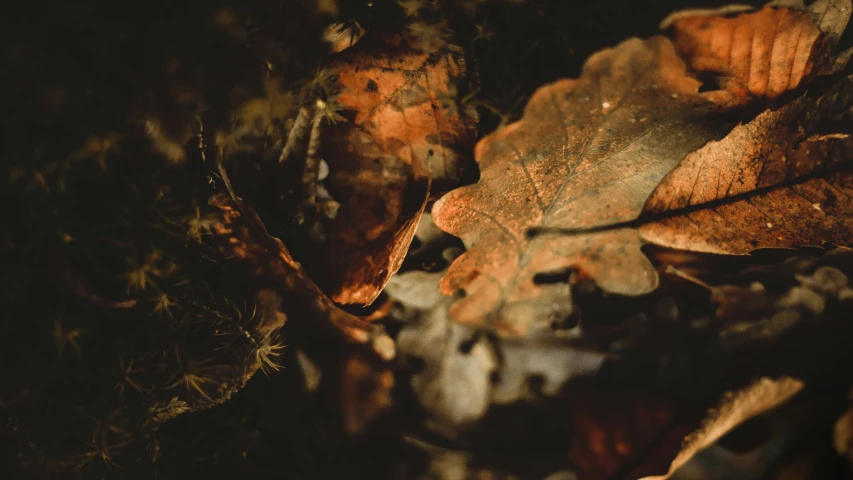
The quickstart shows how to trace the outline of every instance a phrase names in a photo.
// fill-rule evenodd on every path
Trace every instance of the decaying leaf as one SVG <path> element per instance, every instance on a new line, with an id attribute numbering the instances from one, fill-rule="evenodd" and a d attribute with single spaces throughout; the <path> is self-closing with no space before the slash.
<path id="1" fill-rule="evenodd" d="M 827 132 L 827 123 L 853 105 L 853 77 L 847 77 L 818 98 L 802 97 L 776 111 L 766 111 L 747 124 L 738 126 L 724 139 L 714 142 L 687 156 L 681 164 L 664 178 L 646 203 L 645 215 L 666 214 L 667 218 L 641 226 L 640 230 L 644 238 L 653 243 L 684 249 L 716 253 L 745 254 L 757 248 L 819 245 L 825 241 L 847 246 L 853 237 L 853 174 L 849 170 L 853 156 L 853 138 L 843 123 Z"/>
<path id="2" fill-rule="evenodd" d="M 489 407 L 556 396 L 566 384 L 575 379 L 596 374 L 610 355 L 597 349 L 592 338 L 522 340 L 506 339 L 499 342 L 476 336 L 476 329 L 451 322 L 447 311 L 453 300 L 440 294 L 438 284 L 445 271 L 431 272 L 412 270 L 393 276 L 384 291 L 400 305 L 395 317 L 406 323 L 398 335 L 398 347 L 403 358 L 416 358 L 415 364 L 423 363 L 424 369 L 416 368 L 411 379 L 411 385 L 422 406 L 433 415 L 432 426 L 447 434 L 457 433 L 481 419 Z M 436 228 L 428 214 L 421 218 L 417 235 L 423 249 L 437 255 L 440 247 L 447 245 L 449 236 Z M 447 247 L 441 255 L 451 262 L 455 248 Z"/>
<path id="3" fill-rule="evenodd" d="M 490 376 L 498 364 L 493 349 L 485 339 L 475 338 L 473 329 L 451 322 L 448 316 L 448 307 L 451 300 L 440 295 L 421 295 L 420 291 L 435 292 L 442 272 L 428 273 L 414 271 L 395 276 L 388 286 L 389 295 L 397 298 L 417 313 L 398 335 L 397 342 L 401 354 L 420 359 L 425 367 L 412 375 L 411 386 L 422 407 L 430 414 L 433 428 L 446 434 L 452 434 L 454 428 L 470 425 L 485 413 L 490 404 L 491 384 Z"/>
<path id="4" fill-rule="evenodd" d="M 739 391 L 729 393 L 711 414 L 702 427 L 687 438 L 681 451 L 672 463 L 668 473 L 662 476 L 646 477 L 646 480 L 662 480 L 670 478 L 676 471 L 698 452 L 711 445 L 736 426 L 753 417 L 784 403 L 790 399 L 804 387 L 803 382 L 790 377 L 784 377 L 777 379 L 761 378 L 749 387 Z"/>
<path id="5" fill-rule="evenodd" d="M 829 395 L 796 395 L 795 397 L 748 419 L 728 432 L 715 443 L 701 450 L 669 477 L 672 480 L 710 480 L 719 478 L 746 479 L 772 478 L 777 479 L 801 479 L 838 478 L 834 465 L 834 453 L 827 443 L 827 427 L 837 415 L 836 401 Z"/>
<path id="6" fill-rule="evenodd" d="M 654 268 L 640 250 L 641 239 L 635 230 L 622 229 L 580 236 L 555 236 L 528 238 L 526 231 L 533 227 L 580 228 L 631 220 L 641 212 L 642 205 L 657 183 L 687 154 L 719 134 L 719 124 L 705 119 L 710 109 L 698 93 L 699 83 L 688 72 L 669 41 L 661 36 L 644 41 L 633 39 L 594 55 L 586 62 L 580 79 L 561 81 L 538 90 L 529 102 L 522 120 L 490 135 L 477 144 L 476 157 L 482 171 L 479 183 L 452 191 L 437 202 L 432 213 L 438 227 L 463 239 L 469 250 L 452 265 L 440 287 L 446 295 L 462 288 L 468 295 L 452 307 L 452 318 L 461 323 L 480 323 L 485 320 L 504 335 L 521 335 L 540 324 L 549 325 L 557 317 L 568 316 L 571 306 L 562 286 L 540 280 L 542 275 L 573 267 L 593 277 L 605 290 L 634 295 L 650 291 L 658 284 Z"/>
<path id="7" fill-rule="evenodd" d="M 441 332 L 424 333 L 430 305 L 451 300 L 441 298 L 435 290 L 440 274 L 414 271 L 393 277 L 387 291 L 413 314 L 400 333 L 400 353 L 421 357 L 425 368 L 414 370 L 418 381 L 430 378 L 430 397 L 415 391 L 428 413 L 442 419 L 450 434 L 486 424 L 493 418 L 475 415 L 479 410 L 464 410 L 474 397 L 488 403 L 489 414 L 509 404 L 540 404 L 555 400 L 568 415 L 570 430 L 559 431 L 572 439 L 569 456 L 580 479 L 635 478 L 665 472 L 681 448 L 682 440 L 698 427 L 704 411 L 724 389 L 718 379 L 708 382 L 716 386 L 698 385 L 686 387 L 695 398 L 680 398 L 654 391 L 644 379 L 638 390 L 610 381 L 614 370 L 602 366 L 607 362 L 611 368 L 620 361 L 621 353 L 588 345 L 584 351 L 576 344 L 595 336 L 590 330 L 574 341 L 541 342 L 539 338 L 498 338 L 489 342 L 500 361 L 493 367 L 490 385 L 485 380 L 490 372 L 469 368 L 466 373 L 477 372 L 472 376 L 460 375 L 456 369 L 439 367 L 451 355 L 456 363 L 465 360 L 465 354 L 455 350 L 429 351 L 428 346 L 444 345 L 444 338 L 452 338 L 453 327 L 470 327 L 449 323 L 445 312 L 441 322 L 450 325 Z M 717 352 L 708 362 L 718 368 L 725 364 L 744 372 L 743 353 L 778 339 L 795 326 L 813 325 L 842 315 L 851 292 L 845 272 L 850 271 L 850 251 L 841 248 L 820 257 L 803 256 L 756 271 L 749 269 L 737 276 L 742 280 L 760 278 L 780 283 L 786 287 L 741 287 L 731 284 L 709 286 L 719 311 L 710 319 L 677 313 L 663 329 L 674 329 L 677 323 L 694 325 L 712 338 Z M 682 467 L 675 478 L 694 478 L 685 472 L 712 472 L 702 478 L 742 478 L 718 472 L 765 472 L 781 459 L 781 448 L 791 445 L 805 425 L 782 419 L 773 423 L 774 438 L 742 458 L 726 450 L 725 442 L 712 441 L 713 447 L 702 448 L 701 461 L 690 462 L 690 468 Z M 439 407 L 451 412 L 474 412 L 460 425 L 436 412 Z M 586 382 L 571 383 L 579 377 L 590 377 L 602 373 L 595 388 L 585 388 Z M 781 356 L 789 357 L 790 365 L 803 365 L 794 352 L 777 350 Z M 715 458 L 729 459 L 728 469 L 712 464 Z M 642 375 L 636 366 L 629 366 L 632 375 Z M 690 353 L 704 359 L 702 349 Z M 482 384 L 469 383 L 470 378 L 482 379 Z M 789 418 L 807 419 L 795 412 Z M 700 377 L 692 380 L 704 383 L 708 378 Z M 638 349 L 646 351 L 650 343 Z M 661 352 L 660 362 L 667 357 Z"/>
<path id="8" fill-rule="evenodd" d="M 591 339 L 555 342 L 517 341 L 507 339 L 500 343 L 500 349 L 502 361 L 499 370 L 499 379 L 493 387 L 491 396 L 493 404 L 507 404 L 529 399 L 535 399 L 541 397 L 554 397 L 571 381 L 581 377 L 591 376 L 598 372 L 610 356 L 605 352 L 595 348 Z M 533 379 L 535 388 L 531 383 Z"/>
<path id="9" fill-rule="evenodd" d="M 706 94 L 718 103 L 743 104 L 756 99 L 775 100 L 788 91 L 796 90 L 816 75 L 828 72 L 832 68 L 830 52 L 850 18 L 851 4 L 849 0 L 821 0 L 806 8 L 802 2 L 773 2 L 761 10 L 732 17 L 719 15 L 731 11 L 688 11 L 672 14 L 661 26 L 672 27 L 675 45 L 680 55 L 687 60 L 689 68 L 706 76 L 716 76 L 720 89 L 710 89 Z"/>
<path id="10" fill-rule="evenodd" d="M 294 309 L 309 317 L 309 321 L 317 322 L 317 328 L 321 329 L 325 326 L 333 326 L 351 340 L 362 342 L 368 340 L 372 325 L 340 309 L 327 297 L 316 286 L 293 259 L 281 241 L 268 235 L 259 217 L 245 205 L 238 207 L 228 195 L 221 194 L 210 199 L 211 205 L 221 210 L 222 217 L 213 228 L 214 240 L 221 255 L 259 284 L 271 283 L 282 297 L 282 301 Z M 246 212 L 247 217 L 241 212 Z"/>
<path id="11" fill-rule="evenodd" d="M 467 165 L 466 153 L 474 141 L 476 112 L 457 105 L 457 92 L 466 78 L 466 68 L 461 49 L 452 45 L 445 45 L 434 51 L 422 51 L 402 37 L 363 38 L 359 44 L 343 53 L 344 57 L 335 64 L 341 92 L 335 101 L 342 114 L 350 117 L 328 128 L 329 141 L 324 143 L 321 153 L 329 165 L 331 174 L 326 183 L 333 197 L 342 201 L 340 211 L 328 225 L 327 264 L 323 269 L 329 279 L 322 285 L 334 300 L 343 303 L 372 303 L 389 277 L 400 267 L 429 194 L 430 180 L 434 189 L 444 190 L 457 184 Z"/>
<path id="12" fill-rule="evenodd" d="M 423 364 L 423 369 L 415 368 L 410 385 L 421 404 L 431 415 L 431 427 L 450 436 L 473 425 L 483 417 L 489 407 L 554 397 L 571 381 L 596 374 L 610 355 L 595 348 L 593 338 L 552 340 L 523 340 L 505 339 L 499 342 L 492 342 L 476 334 L 476 329 L 449 321 L 448 309 L 454 300 L 442 296 L 438 290 L 438 283 L 444 272 L 411 271 L 393 276 L 385 291 L 401 305 L 405 312 L 402 319 L 406 322 L 397 339 L 402 358 L 416 358 L 415 364 Z"/>
<path id="13" fill-rule="evenodd" d="M 785 363 L 802 368 L 805 360 L 794 349 L 781 347 L 778 340 L 795 326 L 831 324 L 833 319 L 844 322 L 848 291 L 848 277 L 842 270 L 849 272 L 850 250 L 838 249 L 820 257 L 800 256 L 772 266 L 753 267 L 737 274 L 743 282 L 754 280 L 749 288 L 728 284 L 709 287 L 719 307 L 713 318 L 701 318 L 686 322 L 719 338 L 715 347 L 722 356 L 712 361 L 717 369 L 728 363 L 738 372 L 753 368 L 762 371 L 755 361 L 744 361 L 744 357 L 767 356 L 769 350 L 756 354 L 757 350 L 769 345 L 780 356 L 766 362 L 776 368 Z M 763 379 L 749 389 L 728 395 L 719 408 L 689 442 L 708 433 L 708 441 L 669 473 L 673 479 L 761 478 L 789 453 L 786 448 L 801 440 L 803 432 L 812 428 L 826 434 L 814 412 L 824 411 L 833 400 L 826 393 L 815 396 L 822 406 L 809 401 L 782 409 L 775 408 L 803 387 L 803 382 L 786 377 L 778 380 Z M 573 443 L 572 456 L 584 478 L 634 478 L 666 471 L 680 449 L 681 440 L 699 425 L 696 408 L 705 409 L 709 397 L 690 407 L 685 399 L 667 403 L 671 396 L 639 400 L 631 394 L 591 401 L 586 393 L 573 392 L 581 400 L 572 410 L 582 440 Z M 735 432 L 735 427 L 760 414 L 763 418 L 750 424 L 769 425 L 765 436 L 751 426 Z M 643 472 L 626 472 L 631 465 L 641 465 Z M 691 392 L 694 398 L 702 398 L 698 384 Z M 825 341 L 822 346 L 829 351 L 836 347 Z M 837 324 L 833 328 L 840 333 L 847 328 Z M 802 334 L 793 343 L 808 342 Z M 777 284 L 765 287 L 758 279 Z M 846 348 L 843 338 L 839 343 L 843 352 Z M 804 354 L 811 359 L 817 355 L 811 352 Z"/>

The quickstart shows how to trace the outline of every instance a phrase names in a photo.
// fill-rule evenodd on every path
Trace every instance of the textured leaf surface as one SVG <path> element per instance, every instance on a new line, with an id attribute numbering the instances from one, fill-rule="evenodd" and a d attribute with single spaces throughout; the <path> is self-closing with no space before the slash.
<path id="1" fill-rule="evenodd" d="M 714 116 L 757 99 L 771 101 L 806 84 L 813 64 L 832 64 L 828 49 L 840 25 L 847 24 L 844 15 L 820 17 L 801 9 L 771 8 L 731 18 L 685 14 L 674 18 L 676 39 L 631 40 L 590 57 L 579 79 L 558 82 L 535 93 L 521 120 L 484 138 L 475 153 L 482 173 L 478 184 L 453 191 L 438 202 L 433 211 L 438 226 L 462 238 L 470 250 L 453 264 L 440 287 L 446 295 L 463 288 L 467 296 L 452 307 L 454 321 L 489 325 L 505 335 L 525 335 L 532 326 L 544 327 L 571 314 L 571 301 L 563 283 L 571 270 L 592 279 L 607 292 L 629 295 L 649 293 L 657 286 L 657 274 L 639 248 L 644 243 L 636 227 L 660 220 L 642 228 L 644 239 L 679 248 L 722 253 L 744 253 L 763 246 L 815 245 L 827 240 L 843 243 L 850 233 L 846 174 L 834 175 L 840 163 L 850 158 L 848 134 L 819 131 L 844 132 L 831 120 L 849 106 L 846 80 L 821 99 L 805 97 L 782 109 L 765 112 L 748 125 L 737 127 L 726 140 L 699 147 L 728 130 Z M 723 74 L 722 90 L 699 93 L 700 82 L 691 75 L 709 72 Z M 790 234 L 755 232 L 760 224 L 772 229 L 781 219 L 780 209 L 789 219 L 799 217 Z M 775 205 L 758 207 L 733 203 L 741 194 Z M 527 237 L 528 229 L 568 234 Z M 824 215 L 803 217 L 805 205 Z M 709 237 L 724 236 L 727 227 L 729 247 Z M 767 190 L 788 185 L 787 193 Z M 816 9 L 827 12 L 826 4 L 814 4 Z M 738 225 L 727 217 L 743 217 Z M 696 225 L 698 215 L 707 221 Z"/>
<path id="2" fill-rule="evenodd" d="M 853 173 L 850 169 L 853 158 L 853 137 L 849 133 L 849 123 L 836 126 L 835 133 L 818 130 L 830 119 L 846 111 L 853 103 L 853 77 L 847 77 L 818 99 L 803 97 L 776 111 L 766 111 L 747 124 L 736 127 L 725 139 L 711 143 L 689 156 L 661 182 L 646 204 L 645 213 L 653 215 L 680 210 L 684 212 L 639 227 L 643 237 L 653 243 L 684 249 L 715 253 L 744 254 L 757 248 L 817 245 L 827 241 L 840 245 L 849 245 L 853 236 Z"/>
<path id="3" fill-rule="evenodd" d="M 755 98 L 775 99 L 788 91 L 796 89 L 815 71 L 816 62 L 825 61 L 824 51 L 827 45 L 818 27 L 807 12 L 801 10 L 765 8 L 759 11 L 732 17 L 696 15 L 692 16 L 682 15 L 672 21 L 674 41 L 680 54 L 687 59 L 691 69 L 708 74 L 718 75 L 719 90 L 709 92 L 717 101 L 737 103 L 747 102 Z"/>
<path id="4" fill-rule="evenodd" d="M 678 409 L 674 403 L 654 396 L 642 391 L 628 391 L 621 395 L 592 394 L 579 398 L 572 406 L 571 422 L 574 433 L 569 455 L 581 478 L 592 480 L 603 480 L 613 478 L 634 478 L 665 469 L 671 456 L 667 457 L 668 450 L 676 451 L 683 436 L 690 432 L 689 423 L 677 418 Z"/>
<path id="5" fill-rule="evenodd" d="M 539 90 L 531 99 L 521 120 L 492 134 L 478 144 L 475 155 L 482 172 L 478 184 L 456 189 L 437 202 L 432 214 L 438 227 L 462 238 L 469 250 L 452 265 L 440 287 L 447 294 L 463 288 L 468 295 L 452 307 L 453 320 L 475 324 L 487 319 L 500 333 L 521 336 L 537 322 L 547 325 L 556 317 L 566 315 L 570 300 L 561 285 L 538 284 L 535 276 L 574 266 L 610 291 L 629 294 L 647 293 L 657 286 L 657 277 L 649 260 L 639 251 L 642 241 L 634 229 L 623 229 L 581 236 L 527 238 L 526 231 L 535 226 L 577 228 L 634 220 L 654 187 L 684 156 L 718 134 L 713 123 L 706 120 L 707 105 L 698 93 L 699 82 L 688 75 L 686 67 L 667 38 L 655 37 L 645 41 L 633 39 L 589 58 L 579 79 L 561 81 Z"/>
<path id="6" fill-rule="evenodd" d="M 768 378 L 761 378 L 747 388 L 727 394 L 716 409 L 711 412 L 702 427 L 687 438 L 681 451 L 671 465 L 669 472 L 664 476 L 645 477 L 645 480 L 664 480 L 672 477 L 673 473 L 699 451 L 711 445 L 736 426 L 753 417 L 778 406 L 789 400 L 805 386 L 802 381 L 789 377 L 783 377 L 776 380 Z"/>
<path id="7" fill-rule="evenodd" d="M 456 107 L 458 88 L 465 81 L 466 69 L 461 49 L 452 45 L 445 45 L 435 51 L 424 52 L 398 36 L 380 39 L 365 39 L 345 53 L 346 57 L 336 64 L 342 93 L 337 99 L 344 115 L 354 115 L 329 130 L 329 141 L 322 153 L 330 167 L 329 189 L 333 197 L 342 201 L 341 209 L 331 223 L 327 252 L 331 279 L 327 289 L 334 300 L 344 303 L 372 303 L 392 274 L 399 268 L 411 241 L 428 194 L 427 184 L 430 180 L 434 188 L 447 189 L 457 185 L 468 161 L 465 153 L 474 145 L 476 112 Z"/>

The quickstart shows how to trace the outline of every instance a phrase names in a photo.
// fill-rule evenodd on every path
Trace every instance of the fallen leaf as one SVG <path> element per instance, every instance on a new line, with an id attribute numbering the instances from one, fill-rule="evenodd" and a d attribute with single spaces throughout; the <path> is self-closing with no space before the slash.
<path id="1" fill-rule="evenodd" d="M 694 18 L 705 22 L 702 38 L 716 39 L 741 28 L 762 29 L 775 24 L 770 36 L 755 47 L 793 55 L 797 50 L 772 46 L 796 38 L 807 24 L 816 30 L 812 42 L 821 39 L 820 27 L 833 34 L 848 18 L 838 14 L 828 23 L 815 22 L 806 12 L 775 9 L 729 18 L 685 16 L 674 20 L 683 27 L 674 45 L 688 57 L 683 62 L 669 41 L 658 36 L 647 41 L 631 40 L 590 57 L 579 79 L 562 81 L 539 90 L 530 101 L 521 120 L 486 137 L 477 145 L 476 158 L 482 170 L 480 183 L 453 191 L 434 205 L 435 222 L 443 229 L 462 238 L 469 251 L 452 265 L 440 288 L 446 295 L 462 288 L 468 295 L 453 306 L 451 314 L 455 321 L 475 324 L 486 323 L 504 336 L 526 335 L 532 327 L 542 327 L 571 314 L 571 301 L 562 288 L 571 270 L 594 281 L 607 292 L 636 296 L 654 290 L 658 276 L 639 249 L 644 240 L 667 245 L 722 253 L 735 251 L 694 241 L 682 231 L 660 226 L 680 220 L 679 228 L 693 221 L 672 211 L 675 205 L 692 205 L 684 212 L 696 216 L 698 190 L 722 190 L 764 198 L 782 194 L 764 190 L 789 183 L 792 193 L 777 208 L 799 214 L 802 225 L 766 245 L 754 236 L 755 224 L 738 232 L 737 241 L 763 246 L 785 246 L 845 240 L 851 232 L 845 221 L 847 174 L 832 175 L 832 169 L 849 156 L 848 134 L 817 132 L 849 105 L 846 80 L 819 100 L 806 97 L 778 111 L 766 111 L 755 120 L 751 138 L 748 125 L 737 127 L 730 136 L 732 143 L 742 142 L 744 164 L 729 161 L 738 151 L 724 140 L 712 143 L 680 162 L 682 158 L 724 130 L 713 113 L 733 107 L 730 100 L 700 92 L 688 64 L 701 71 L 704 52 L 683 37 Z M 714 56 L 714 68 L 742 72 L 750 71 L 750 58 L 733 54 L 726 57 Z M 776 98 L 783 90 L 766 87 L 776 72 L 754 88 L 736 94 L 740 97 Z M 703 212 L 714 219 L 697 228 L 714 237 L 726 221 L 714 213 Z M 808 206 L 826 217 L 804 216 L 799 195 L 813 199 Z M 794 63 L 772 61 L 780 76 L 792 73 Z M 749 206 L 736 205 L 731 210 L 757 220 Z M 826 49 L 820 55 L 809 53 L 809 61 L 829 59 Z M 799 21 L 778 23 L 778 16 L 794 15 Z M 810 183 L 804 181 L 823 172 L 827 178 Z M 760 161 L 753 159 L 771 152 L 777 156 Z M 800 87 L 809 79 L 802 75 L 795 83 Z M 761 184 L 748 177 L 761 174 Z M 778 228 L 773 220 L 761 224 Z M 548 231 L 562 235 L 536 235 Z M 642 236 L 634 229 L 643 225 Z"/>
<path id="2" fill-rule="evenodd" d="M 449 322 L 448 309 L 453 300 L 440 294 L 438 284 L 445 271 L 411 270 L 392 276 L 384 291 L 395 301 L 394 318 L 405 323 L 398 336 L 398 346 L 402 358 L 417 358 L 425 364 L 423 369 L 416 368 L 411 379 L 413 390 L 424 408 L 437 417 L 433 422 L 447 433 L 457 432 L 481 419 L 491 405 L 505 405 L 526 400 L 557 396 L 563 387 L 572 380 L 596 374 L 610 355 L 596 349 L 594 338 L 550 339 L 511 339 L 489 342 L 477 337 L 474 328 Z M 424 214 L 419 225 L 417 237 L 423 250 L 432 250 L 434 255 L 453 238 L 435 227 L 429 214 Z"/>
<path id="3" fill-rule="evenodd" d="M 452 435 L 456 429 L 470 426 L 484 415 L 489 406 L 492 387 L 490 378 L 497 365 L 497 357 L 486 339 L 475 337 L 473 329 L 451 322 L 448 316 L 448 306 L 453 300 L 426 292 L 438 292 L 437 284 L 443 272 L 430 273 L 414 271 L 396 275 L 388 287 L 388 294 L 405 305 L 413 314 L 397 337 L 398 348 L 401 355 L 409 358 L 418 358 L 424 368 L 412 374 L 411 387 L 420 404 L 430 415 L 432 428 L 447 435 Z"/>
<path id="4" fill-rule="evenodd" d="M 491 396 L 493 404 L 507 404 L 524 400 L 557 396 L 570 381 L 598 373 L 610 355 L 596 348 L 592 337 L 578 340 L 554 342 L 506 339 L 500 343 L 501 364 L 498 370 L 498 379 L 493 386 Z"/>
<path id="5" fill-rule="evenodd" d="M 722 16 L 732 10 L 688 11 L 675 13 L 662 23 L 663 27 L 672 27 L 675 48 L 687 62 L 690 69 L 704 75 L 717 77 L 719 89 L 708 91 L 704 94 L 722 104 L 745 104 L 756 99 L 775 100 L 785 93 L 799 88 L 816 75 L 830 71 L 832 65 L 829 53 L 845 28 L 850 15 L 851 5 L 850 0 L 821 0 L 806 8 L 801 1 L 772 3 L 758 11 L 734 16 Z"/>
<path id="6" fill-rule="evenodd" d="M 574 267 L 596 280 L 602 288 L 616 293 L 639 294 L 653 290 L 658 285 L 655 270 L 640 248 L 643 242 L 635 230 L 627 228 L 579 236 L 526 236 L 531 227 L 581 228 L 632 220 L 640 214 L 644 202 L 660 180 L 687 154 L 722 133 L 720 123 L 708 120 L 710 105 L 698 94 L 699 82 L 690 75 L 668 39 L 658 36 L 645 41 L 633 39 L 589 57 L 578 80 L 564 80 L 538 90 L 532 97 L 521 120 L 486 137 L 477 146 L 475 156 L 482 172 L 479 183 L 452 191 L 437 202 L 432 213 L 438 227 L 461 238 L 468 249 L 450 268 L 440 287 L 446 295 L 463 288 L 467 294 L 450 309 L 454 321 L 473 324 L 486 322 L 503 335 L 523 335 L 533 327 L 546 326 L 570 313 L 571 303 L 564 288 L 540 276 Z"/>
<path id="7" fill-rule="evenodd" d="M 239 206 L 224 193 L 211 198 L 210 204 L 219 210 L 221 216 L 212 229 L 213 241 L 219 253 L 235 268 L 241 270 L 254 282 L 271 284 L 282 297 L 283 303 L 307 318 L 308 322 L 317 322 L 312 327 L 322 331 L 324 327 L 331 327 L 349 340 L 362 343 L 368 340 L 372 325 L 338 308 L 311 280 L 293 259 L 280 239 L 268 235 L 260 218 L 246 205 Z"/>
<path id="8" fill-rule="evenodd" d="M 783 377 L 776 380 L 765 378 L 760 379 L 748 387 L 738 391 L 727 394 L 716 409 L 712 411 L 702 427 L 685 439 L 684 445 L 681 451 L 672 462 L 667 475 L 645 477 L 645 480 L 664 480 L 672 477 L 673 473 L 690 460 L 697 453 L 713 444 L 738 425 L 755 416 L 772 409 L 786 402 L 803 389 L 804 383 L 791 377 Z"/>
<path id="9" fill-rule="evenodd" d="M 846 77 L 819 98 L 802 97 L 775 111 L 766 111 L 747 124 L 738 126 L 724 139 L 709 144 L 688 156 L 664 178 L 646 202 L 643 215 L 648 218 L 660 215 L 667 217 L 640 226 L 640 231 L 644 239 L 655 244 L 688 250 L 714 253 L 745 254 L 757 248 L 820 245 L 825 241 L 848 246 L 853 235 L 853 173 L 850 168 L 853 157 L 853 136 L 845 132 L 846 126 L 832 127 L 831 120 L 853 105 L 853 77 Z"/>
<path id="10" fill-rule="evenodd" d="M 337 53 L 353 46 L 358 42 L 365 33 L 364 28 L 355 21 L 350 24 L 344 23 L 336 23 L 328 25 L 323 32 L 323 38 L 324 42 L 328 43 L 332 52 Z"/>
<path id="11" fill-rule="evenodd" d="M 461 48 L 448 44 L 434 51 L 423 51 L 411 45 L 406 38 L 394 37 L 365 38 L 342 54 L 343 58 L 334 65 L 341 91 L 335 102 L 344 116 L 353 115 L 328 129 L 329 141 L 324 142 L 321 153 L 331 171 L 326 183 L 332 196 L 342 203 L 337 216 L 328 223 L 328 241 L 325 245 L 324 288 L 336 302 L 369 304 L 374 300 L 392 274 L 400 268 L 431 189 L 446 190 L 457 185 L 468 164 L 465 154 L 474 144 L 476 111 L 457 105 L 457 89 L 465 82 L 466 68 Z"/>
<path id="12" fill-rule="evenodd" d="M 839 41 L 843 34 L 853 11 L 853 3 L 849 0 L 819 0 L 812 2 L 806 9 L 806 2 L 803 0 L 776 0 L 769 3 L 770 6 L 788 7 L 801 9 L 805 9 L 814 20 L 823 34 L 835 44 Z"/>
<path id="13" fill-rule="evenodd" d="M 393 276 L 389 281 L 386 287 L 387 292 L 396 300 L 410 308 L 421 310 L 428 310 L 434 307 L 445 298 L 440 292 L 438 288 L 438 282 L 444 272 L 429 272 L 416 270 L 403 273 Z"/>
<path id="14" fill-rule="evenodd" d="M 799 395 L 772 406 L 735 426 L 712 444 L 700 450 L 668 477 L 672 479 L 692 479 L 699 480 L 723 478 L 729 479 L 766 478 L 777 479 L 836 478 L 834 471 L 834 453 L 827 443 L 827 428 L 838 415 L 839 403 L 835 395 L 823 394 L 817 395 Z M 652 473 L 658 474 L 669 469 L 667 465 Z"/>

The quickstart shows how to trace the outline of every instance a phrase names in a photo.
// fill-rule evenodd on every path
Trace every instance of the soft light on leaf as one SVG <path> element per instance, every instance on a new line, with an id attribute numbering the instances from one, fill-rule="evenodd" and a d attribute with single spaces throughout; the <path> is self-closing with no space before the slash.
<path id="1" fill-rule="evenodd" d="M 853 105 L 853 77 L 847 77 L 819 98 L 802 97 L 775 111 L 768 110 L 747 124 L 738 126 L 724 139 L 711 143 L 689 155 L 661 181 L 646 203 L 645 215 L 663 215 L 667 217 L 641 226 L 639 231 L 646 240 L 661 245 L 688 250 L 728 254 L 745 254 L 757 248 L 819 246 L 826 241 L 848 246 L 853 236 L 853 174 L 849 171 L 853 157 L 853 136 L 848 133 L 817 133 L 829 119 Z"/>
<path id="2" fill-rule="evenodd" d="M 527 230 L 533 227 L 583 228 L 631 220 L 640 214 L 643 203 L 657 184 L 684 156 L 719 134 L 720 124 L 704 119 L 711 113 L 698 91 L 699 82 L 691 77 L 669 41 L 659 36 L 645 41 L 634 39 L 591 56 L 578 80 L 564 80 L 538 90 L 530 100 L 522 120 L 501 129 L 480 141 L 475 152 L 482 176 L 477 184 L 454 190 L 437 202 L 432 213 L 438 227 L 463 239 L 468 249 L 450 268 L 440 287 L 446 295 L 463 288 L 468 295 L 454 305 L 451 314 L 455 321 L 477 324 L 488 318 L 491 325 L 504 335 L 523 335 L 531 328 L 550 325 L 555 316 L 567 315 L 563 308 L 553 309 L 567 294 L 561 286 L 537 281 L 537 275 L 571 267 L 596 280 L 603 288 L 617 293 L 640 294 L 653 290 L 658 280 L 651 263 L 640 250 L 642 242 L 635 230 L 623 229 L 580 236 L 555 236 L 528 238 Z"/>
<path id="3" fill-rule="evenodd" d="M 342 199 L 340 209 L 328 226 L 329 240 L 325 250 L 330 260 L 315 277 L 327 277 L 326 281 L 318 280 L 336 302 L 368 304 L 374 300 L 388 279 L 400 267 L 431 189 L 444 189 L 457 185 L 469 162 L 464 152 L 474 144 L 476 113 L 468 109 L 456 108 L 456 99 L 449 101 L 448 96 L 465 78 L 465 64 L 460 48 L 444 44 L 436 51 L 421 51 L 411 46 L 409 40 L 398 37 L 363 38 L 358 45 L 344 52 L 345 56 L 335 65 L 341 90 L 335 100 L 338 122 L 326 129 L 328 139 L 323 144 L 321 154 L 328 164 L 330 175 L 325 182 L 333 198 Z"/>
<path id="4" fill-rule="evenodd" d="M 667 474 L 662 476 L 647 477 L 643 480 L 665 480 L 671 478 L 678 468 L 683 465 L 698 452 L 714 443 L 738 425 L 755 416 L 778 406 L 789 400 L 805 386 L 802 381 L 789 377 L 783 377 L 776 380 L 765 378 L 760 379 L 747 388 L 734 392 L 730 392 L 710 414 L 704 425 L 685 440 L 682 450 L 673 461 Z"/>

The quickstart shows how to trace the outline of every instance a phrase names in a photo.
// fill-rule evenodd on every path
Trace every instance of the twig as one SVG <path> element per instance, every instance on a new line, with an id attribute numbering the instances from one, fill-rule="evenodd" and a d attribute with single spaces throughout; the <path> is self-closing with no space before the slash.
<path id="1" fill-rule="evenodd" d="M 321 141 L 321 126 L 323 118 L 322 112 L 318 110 L 314 114 L 311 125 L 311 129 L 302 177 L 302 184 L 304 191 L 304 196 L 302 202 L 303 208 L 308 209 L 315 207 L 316 203 L 317 187 L 318 183 L 320 160 L 319 153 Z M 318 100 L 318 104 L 322 101 Z"/>
<path id="2" fill-rule="evenodd" d="M 305 145 L 305 138 L 311 129 L 312 120 L 315 116 L 313 107 L 302 107 L 288 135 L 286 143 L 282 150 L 279 160 L 280 165 L 288 162 L 292 158 L 299 153 L 295 150 Z"/>

